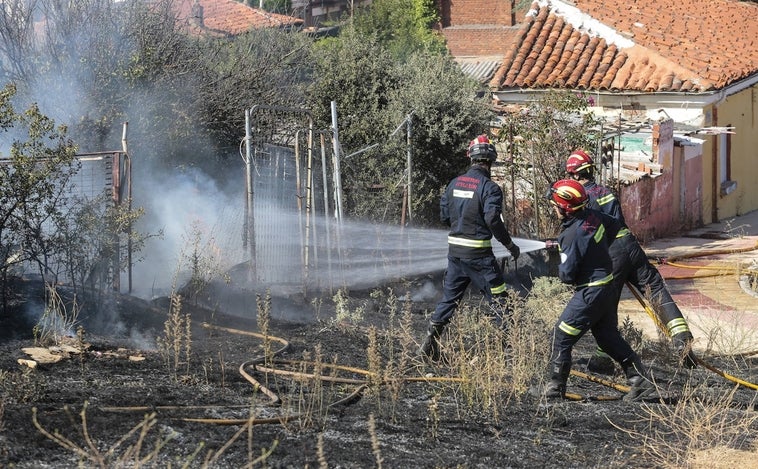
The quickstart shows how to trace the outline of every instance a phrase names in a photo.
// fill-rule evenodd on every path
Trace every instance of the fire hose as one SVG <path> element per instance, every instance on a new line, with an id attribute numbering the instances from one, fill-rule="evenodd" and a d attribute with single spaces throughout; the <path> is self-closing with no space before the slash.
<path id="1" fill-rule="evenodd" d="M 741 379 L 727 373 L 708 363 L 698 356 L 694 356 L 696 363 L 726 379 L 740 385 L 751 389 L 758 390 L 758 385 Z M 661 322 L 655 312 L 645 300 L 644 296 L 632 285 L 627 283 L 628 288 L 643 307 L 648 315 L 662 332 L 668 336 L 668 330 Z"/>
<path id="2" fill-rule="evenodd" d="M 377 385 L 388 384 L 394 381 L 416 382 L 465 382 L 466 379 L 458 377 L 403 377 L 391 379 L 380 379 L 376 374 L 364 369 L 328 364 L 316 364 L 308 361 L 273 359 L 289 348 L 289 343 L 284 339 L 270 335 L 212 325 L 204 323 L 202 327 L 231 333 L 245 335 L 279 343 L 281 347 L 272 352 L 268 361 L 263 357 L 255 358 L 240 365 L 239 372 L 256 390 L 261 392 L 269 398 L 270 404 L 281 405 L 281 399 L 272 391 L 252 376 L 248 370 L 289 377 L 295 379 L 309 379 L 357 386 L 347 396 L 328 405 L 330 407 L 349 405 L 359 398 L 372 383 Z M 249 425 L 283 423 L 303 417 L 305 413 L 295 413 L 269 418 L 226 419 L 210 418 L 182 418 L 183 421 L 223 425 Z M 741 379 L 729 374 L 696 356 L 695 360 L 699 365 L 732 382 L 751 389 L 758 390 L 758 385 Z M 340 377 L 282 369 L 280 366 L 296 366 L 304 369 L 309 366 L 361 375 L 362 379 Z M 743 249 L 717 250 L 672 257 L 658 262 L 678 266 L 671 261 L 720 254 L 730 254 L 749 251 L 758 248 L 757 244 L 752 247 Z M 629 392 L 630 387 L 576 370 L 571 370 L 571 375 L 588 381 L 597 383 L 624 393 Z M 640 292 L 628 282 L 628 287 L 660 330 L 668 334 L 666 329 Z M 109 407 L 102 410 L 117 411 L 175 410 L 177 406 L 149 407 Z M 566 393 L 566 399 L 578 401 L 585 399 L 580 394 Z M 553 249 L 556 245 L 553 240 L 545 240 L 545 249 Z M 593 400 L 615 400 L 619 398 L 614 396 L 599 396 Z M 228 407 L 233 406 L 196 406 L 192 408 Z M 758 351 L 742 355 L 753 355 Z M 717 268 L 722 271 L 727 269 Z"/>
<path id="3" fill-rule="evenodd" d="M 675 267 L 703 269 L 708 270 L 716 270 L 720 272 L 712 276 L 726 275 L 743 272 L 742 267 L 722 267 L 700 266 L 696 267 L 679 264 L 674 261 L 701 257 L 734 254 L 752 251 L 758 249 L 758 241 L 755 245 L 743 248 L 711 250 L 674 256 L 658 259 L 658 263 L 670 265 Z M 694 356 L 697 364 L 729 381 L 751 389 L 758 390 L 758 385 L 744 380 L 727 373 L 702 359 L 698 356 Z M 646 301 L 643 295 L 631 284 L 627 281 L 626 285 L 645 310 L 648 315 L 662 332 L 668 336 L 668 331 L 659 319 L 655 312 Z M 572 375 L 610 387 L 625 393 L 629 391 L 629 387 L 574 370 L 570 370 Z M 555 240 L 547 239 L 545 243 L 545 249 L 554 249 L 558 247 Z M 669 279 L 701 278 L 709 275 L 700 275 L 687 277 L 665 277 Z M 739 354 L 744 356 L 758 355 L 758 351 Z M 756 275 L 755 271 L 749 273 Z"/>

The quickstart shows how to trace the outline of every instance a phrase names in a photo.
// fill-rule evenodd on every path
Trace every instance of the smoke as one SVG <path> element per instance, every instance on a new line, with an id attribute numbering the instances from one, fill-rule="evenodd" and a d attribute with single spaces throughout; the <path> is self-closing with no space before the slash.
<path id="1" fill-rule="evenodd" d="M 139 254 L 141 261 L 133 266 L 132 294 L 144 298 L 166 296 L 181 286 L 193 273 L 192 269 L 203 269 L 194 273 L 205 278 L 219 275 L 238 263 L 245 261 L 242 240 L 244 205 L 244 191 L 233 195 L 220 189 L 214 179 L 197 169 L 187 171 L 159 172 L 141 172 L 135 181 L 135 203 L 145 209 L 145 214 L 136 228 L 144 234 L 159 234 L 147 240 L 145 247 Z"/>

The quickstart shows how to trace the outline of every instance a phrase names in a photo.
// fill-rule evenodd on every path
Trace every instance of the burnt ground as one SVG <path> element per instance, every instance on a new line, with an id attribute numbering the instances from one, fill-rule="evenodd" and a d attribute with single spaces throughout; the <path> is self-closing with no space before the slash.
<path id="1" fill-rule="evenodd" d="M 633 438 L 619 428 L 652 433 L 661 424 L 651 420 L 644 407 L 675 408 L 676 402 L 644 404 L 619 401 L 621 393 L 600 384 L 571 377 L 568 389 L 584 399 L 547 404 L 527 394 L 505 399 L 497 416 L 468 407 L 453 383 L 408 381 L 399 386 L 375 385 L 350 398 L 365 377 L 371 325 L 383 341 L 388 319 L 386 311 L 372 310 L 369 292 L 356 293 L 369 307 L 361 323 L 336 323 L 326 300 L 314 311 L 314 303 L 273 299 L 269 334 L 289 342 L 289 347 L 277 355 L 275 367 L 285 370 L 285 360 L 324 358 L 323 376 L 339 370 L 339 376 L 356 382 L 298 380 L 296 373 L 310 371 L 290 365 L 291 374 L 264 373 L 249 366 L 243 369 L 285 403 L 277 405 L 240 373 L 240 366 L 262 356 L 267 342 L 239 331 L 259 331 L 254 312 L 237 316 L 184 302 L 181 313 L 192 315 L 191 361 L 172 370 L 154 344 L 163 332 L 169 308 L 165 297 L 150 302 L 126 296 L 112 300 L 108 316 L 101 311 L 79 317 L 85 331 L 84 340 L 70 339 L 70 344 L 88 344 L 82 353 L 55 352 L 67 358 L 31 369 L 17 362 L 30 357 L 21 348 L 33 346 L 32 323 L 19 314 L 1 319 L 0 382 L 4 403 L 0 417 L 0 467 L 30 468 L 118 467 L 120 462 L 135 460 L 124 453 L 138 454 L 147 467 L 242 467 L 259 457 L 253 467 L 297 468 L 312 467 L 358 468 L 381 467 L 404 468 L 661 467 L 640 438 Z M 661 363 L 653 367 L 657 375 L 665 376 L 674 395 L 692 381 L 706 383 L 716 391 L 732 389 L 731 385 L 703 368 L 688 373 Z M 417 337 L 421 337 L 433 299 L 412 304 L 412 327 Z M 455 370 L 418 364 L 405 370 L 408 376 L 455 376 Z M 582 339 L 575 353 L 575 369 L 584 370 L 583 361 L 595 346 L 591 339 Z M 752 409 L 752 391 L 738 391 L 737 405 Z M 66 449 L 34 426 L 34 409 L 40 426 L 65 441 Z M 144 422 L 152 424 L 144 436 L 130 432 Z M 277 311 L 301 311 L 296 320 Z M 244 427 L 254 407 L 253 427 Z M 648 361 L 656 351 L 645 350 L 642 357 Z M 86 459 L 83 454 L 98 454 L 102 460 Z M 255 299 L 248 299 L 250 311 L 255 311 Z M 233 330 L 203 327 L 204 323 Z M 282 345 L 269 341 L 272 350 Z M 680 444 L 672 434 L 671 444 Z M 154 412 L 155 420 L 144 420 Z"/>

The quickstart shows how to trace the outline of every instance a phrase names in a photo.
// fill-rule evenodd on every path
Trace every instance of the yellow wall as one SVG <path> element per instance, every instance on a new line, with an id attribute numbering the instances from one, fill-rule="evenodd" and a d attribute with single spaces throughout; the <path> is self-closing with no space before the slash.
<path id="1" fill-rule="evenodd" d="M 720 221 L 747 213 L 758 209 L 758 86 L 754 86 L 729 97 L 705 110 L 705 126 L 734 126 L 735 134 L 731 135 L 731 172 L 730 179 L 737 182 L 736 190 L 725 196 L 720 195 L 720 167 L 718 160 L 719 136 L 698 136 L 706 140 L 703 149 L 703 219 L 705 223 Z M 716 179 L 714 183 L 714 160 L 715 162 Z M 714 218 L 714 199 L 716 204 L 715 219 Z"/>

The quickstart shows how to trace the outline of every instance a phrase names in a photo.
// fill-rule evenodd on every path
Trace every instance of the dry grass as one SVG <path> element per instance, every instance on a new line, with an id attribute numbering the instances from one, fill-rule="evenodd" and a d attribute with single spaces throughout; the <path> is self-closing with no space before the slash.
<path id="1" fill-rule="evenodd" d="M 436 387 L 436 394 L 453 396 L 462 412 L 479 416 L 486 415 L 496 420 L 506 410 L 509 400 L 522 398 L 530 389 L 544 380 L 549 355 L 552 326 L 571 294 L 571 290 L 555 279 L 541 278 L 536 280 L 531 294 L 525 300 L 514 293 L 506 301 L 512 313 L 503 330 L 487 316 L 491 309 L 485 301 L 465 302 L 460 306 L 441 338 L 442 362 L 440 366 L 441 380 L 429 384 Z M 393 330 L 389 332 L 395 337 L 405 338 L 408 334 L 407 329 Z M 385 369 L 400 369 L 385 363 Z M 452 378 L 448 381 L 443 380 L 446 375 Z"/>
<path id="2" fill-rule="evenodd" d="M 756 442 L 755 433 L 758 428 L 758 415 L 752 411 L 753 405 L 738 405 L 735 397 L 738 387 L 729 389 L 715 388 L 707 382 L 694 386 L 686 385 L 677 402 L 671 405 L 646 404 L 641 407 L 641 415 L 631 428 L 614 425 L 640 443 L 640 449 L 645 458 L 661 468 L 702 467 L 693 465 L 702 464 L 704 453 L 715 456 L 708 467 L 723 467 L 720 455 L 725 454 L 756 454 Z M 724 453 L 725 447 L 731 450 Z"/>
<path id="3" fill-rule="evenodd" d="M 41 317 L 33 330 L 35 342 L 43 346 L 54 345 L 60 345 L 65 338 L 74 336 L 74 332 L 78 322 L 78 316 L 81 309 L 75 295 L 69 305 L 63 300 L 55 286 L 47 284 L 46 287 L 46 306 Z"/>
<path id="4" fill-rule="evenodd" d="M 116 442 L 107 446 L 94 435 L 90 433 L 87 418 L 88 403 L 86 401 L 79 415 L 79 427 L 74 436 L 66 436 L 58 430 L 50 431 L 39 421 L 36 408 L 32 408 L 33 422 L 36 429 L 46 438 L 69 451 L 79 459 L 81 467 L 88 467 L 105 469 L 155 467 L 160 464 L 160 456 L 163 448 L 179 435 L 173 432 L 161 434 L 156 413 L 146 414 L 142 421 L 133 427 Z M 247 423 L 241 426 L 235 434 L 217 450 L 208 449 L 202 462 L 197 460 L 205 445 L 200 443 L 192 454 L 185 455 L 183 460 L 177 461 L 177 467 L 195 467 L 206 469 L 216 467 L 224 454 L 243 434 L 248 433 L 248 459 L 246 463 L 237 466 L 241 468 L 251 468 L 262 464 L 273 452 L 277 445 L 275 440 L 270 448 L 263 449 L 260 455 L 254 455 L 252 449 L 252 429 L 255 417 L 251 414 Z M 76 420 L 74 416 L 69 416 L 72 423 Z M 65 411 L 70 414 L 70 409 L 66 406 Z"/>
<path id="5" fill-rule="evenodd" d="M 189 314 L 182 314 L 182 299 L 180 295 L 173 294 L 171 298 L 169 311 L 167 319 L 164 325 L 164 332 L 163 336 L 156 339 L 158 349 L 171 373 L 178 379 L 178 374 L 182 366 L 188 374 L 190 368 L 191 346 L 192 341 L 191 332 L 191 318 Z"/>

